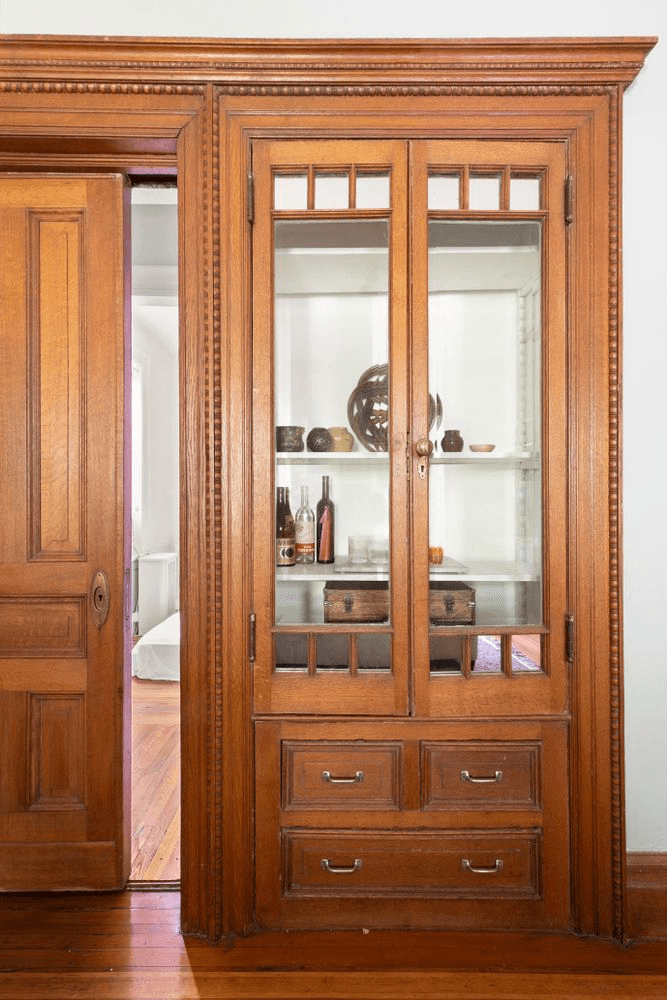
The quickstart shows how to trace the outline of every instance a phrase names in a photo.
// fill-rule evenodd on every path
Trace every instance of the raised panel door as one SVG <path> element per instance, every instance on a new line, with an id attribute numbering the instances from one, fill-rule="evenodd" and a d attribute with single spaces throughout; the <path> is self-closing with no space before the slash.
<path id="1" fill-rule="evenodd" d="M 124 577 L 124 514 L 123 383 L 124 361 L 123 278 L 124 181 L 120 176 L 66 177 L 24 175 L 0 177 L 0 243 L 3 249 L 0 321 L 4 360 L 1 373 L 0 451 L 2 464 L 0 480 L 0 736 L 3 775 L 0 802 L 0 886 L 4 889 L 108 889 L 123 886 L 129 871 L 129 791 L 123 771 Z"/>

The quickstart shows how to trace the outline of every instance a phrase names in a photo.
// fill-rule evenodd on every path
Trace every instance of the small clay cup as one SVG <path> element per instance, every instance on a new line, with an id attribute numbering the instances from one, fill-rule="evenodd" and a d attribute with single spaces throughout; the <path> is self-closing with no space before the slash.
<path id="1" fill-rule="evenodd" d="M 336 452 L 348 452 L 352 450 L 354 443 L 354 437 L 346 427 L 330 427 L 328 429 L 332 439 L 332 450 Z"/>
<path id="2" fill-rule="evenodd" d="M 331 451 L 333 443 L 331 434 L 327 428 L 321 427 L 314 427 L 308 434 L 306 441 L 308 450 L 312 452 L 324 452 Z"/>
<path id="3" fill-rule="evenodd" d="M 303 435 L 305 428 L 300 426 L 292 425 L 280 425 L 276 427 L 276 450 L 279 452 L 300 452 L 304 450 L 304 446 Z"/>

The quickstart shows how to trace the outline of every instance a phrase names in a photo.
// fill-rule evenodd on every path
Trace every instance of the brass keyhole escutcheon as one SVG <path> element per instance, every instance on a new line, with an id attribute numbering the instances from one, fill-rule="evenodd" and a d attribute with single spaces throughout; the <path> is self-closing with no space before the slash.
<path id="1" fill-rule="evenodd" d="M 428 458 L 433 450 L 433 443 L 427 438 L 420 438 L 415 445 L 415 449 L 419 457 L 418 466 L 418 473 L 420 478 L 425 479 L 428 468 Z"/>
<path id="2" fill-rule="evenodd" d="M 108 578 L 104 572 L 100 570 L 95 573 L 90 589 L 91 613 L 94 624 L 101 629 L 106 620 L 108 614 L 110 602 L 110 591 Z"/>

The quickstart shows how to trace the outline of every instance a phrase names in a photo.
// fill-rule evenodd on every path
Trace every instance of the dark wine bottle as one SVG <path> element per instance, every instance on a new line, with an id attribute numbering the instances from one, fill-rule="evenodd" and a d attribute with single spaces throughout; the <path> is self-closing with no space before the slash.
<path id="1" fill-rule="evenodd" d="M 289 489 L 285 487 L 277 487 L 276 516 L 276 565 L 281 566 L 291 566 L 296 564 L 296 536 L 294 519 L 291 512 L 289 501 Z"/>
<path id="2" fill-rule="evenodd" d="M 334 563 L 334 531 L 335 525 L 334 504 L 329 495 L 329 476 L 322 476 L 322 496 L 317 505 L 316 511 L 317 533 L 317 562 L 327 564 Z"/>

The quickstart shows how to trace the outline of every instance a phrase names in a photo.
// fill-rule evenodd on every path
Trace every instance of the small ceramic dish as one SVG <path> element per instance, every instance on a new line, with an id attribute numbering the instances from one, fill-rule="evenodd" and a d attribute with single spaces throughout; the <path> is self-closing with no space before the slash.
<path id="1" fill-rule="evenodd" d="M 495 448 L 495 444 L 472 444 L 468 446 L 472 452 L 480 452 L 487 453 L 492 452 Z"/>

